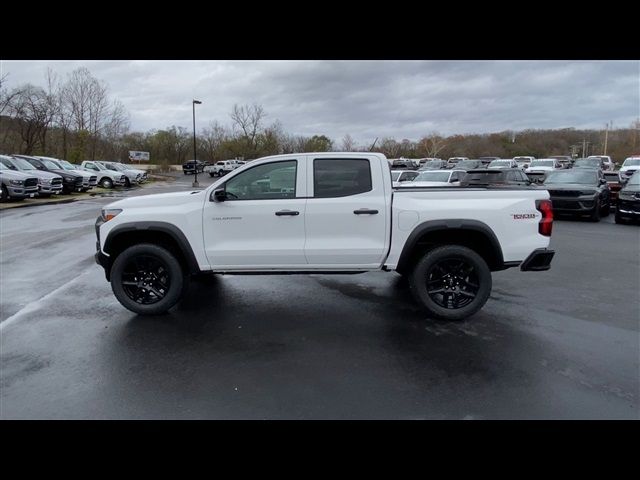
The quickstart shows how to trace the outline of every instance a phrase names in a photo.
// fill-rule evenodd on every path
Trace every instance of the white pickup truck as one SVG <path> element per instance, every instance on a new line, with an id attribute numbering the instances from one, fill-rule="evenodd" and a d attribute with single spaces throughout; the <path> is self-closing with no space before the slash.
<path id="1" fill-rule="evenodd" d="M 282 155 L 258 159 L 233 171 L 203 190 L 150 195 L 124 199 L 105 206 L 96 222 L 97 244 L 96 262 L 102 266 L 114 293 L 123 306 L 138 314 L 161 314 L 177 304 L 190 277 L 205 273 L 236 274 L 326 273 L 335 274 L 358 273 L 377 270 L 394 271 L 406 276 L 416 301 L 433 317 L 454 320 L 465 318 L 478 311 L 487 301 L 492 287 L 491 272 L 519 266 L 522 271 L 548 270 L 554 253 L 549 247 L 553 216 L 548 191 L 526 187 L 475 188 L 449 187 L 393 189 L 388 160 L 382 154 L 325 152 Z"/>

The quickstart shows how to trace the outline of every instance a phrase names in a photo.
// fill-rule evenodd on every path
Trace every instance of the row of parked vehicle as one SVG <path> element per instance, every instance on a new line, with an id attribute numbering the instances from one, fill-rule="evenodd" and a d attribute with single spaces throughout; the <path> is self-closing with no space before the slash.
<path id="1" fill-rule="evenodd" d="M 247 162 L 237 159 L 218 161 L 212 164 L 206 161 L 194 160 L 189 160 L 182 165 L 184 175 L 199 173 L 208 173 L 211 177 L 222 176 L 245 164 Z"/>
<path id="2" fill-rule="evenodd" d="M 554 210 L 557 214 L 588 215 L 592 221 L 599 221 L 601 217 L 609 215 L 612 206 L 616 206 L 615 223 L 627 223 L 640 218 L 640 157 L 629 157 L 623 164 L 624 170 L 605 170 L 599 162 L 576 162 L 569 168 L 558 168 L 546 171 L 541 178 L 513 165 L 493 164 L 496 160 L 491 161 L 486 167 L 466 170 L 457 168 L 406 170 L 392 170 L 393 187 L 404 188 L 456 186 L 469 187 L 483 187 L 518 186 L 534 188 L 543 188 L 549 191 Z"/>
<path id="3" fill-rule="evenodd" d="M 0 155 L 0 177 L 1 197 L 2 201 L 39 197 L 49 197 L 53 195 L 68 194 L 75 192 L 85 192 L 98 185 L 104 188 L 113 188 L 119 186 L 129 187 L 146 182 L 148 177 L 146 172 L 118 162 L 104 161 L 84 161 L 80 164 L 73 164 L 68 161 L 51 157 L 22 155 Z"/>

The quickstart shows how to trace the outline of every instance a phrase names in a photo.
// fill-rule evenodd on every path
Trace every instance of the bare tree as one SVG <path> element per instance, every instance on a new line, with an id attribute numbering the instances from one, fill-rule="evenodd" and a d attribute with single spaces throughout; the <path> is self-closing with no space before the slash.
<path id="1" fill-rule="evenodd" d="M 43 139 L 47 129 L 51 123 L 56 112 L 56 104 L 52 100 L 44 89 L 28 84 L 20 88 L 18 94 L 13 97 L 10 112 L 19 120 L 20 130 L 20 134 L 23 144 L 23 153 L 31 155 L 39 142 L 44 149 Z"/>
<path id="2" fill-rule="evenodd" d="M 350 134 L 346 134 L 343 138 L 342 141 L 341 150 L 347 152 L 349 152 L 354 151 L 355 147 L 355 143 L 353 139 Z"/>
<path id="3" fill-rule="evenodd" d="M 437 158 L 438 154 L 446 147 L 445 139 L 438 134 L 434 132 L 424 137 L 419 141 L 418 145 L 420 151 L 425 153 L 427 157 L 433 158 Z"/>
<path id="4" fill-rule="evenodd" d="M 257 146 L 256 136 L 262 131 L 262 122 L 266 115 L 262 106 L 254 103 L 253 105 L 247 105 L 239 106 L 235 104 L 230 115 L 233 122 L 233 128 L 237 128 L 241 131 L 247 142 L 252 154 L 256 154 Z"/>
<path id="5" fill-rule="evenodd" d="M 215 160 L 220 159 L 220 151 L 223 143 L 228 135 L 226 129 L 216 121 L 212 121 L 209 126 L 202 129 L 200 137 L 200 144 L 206 155 L 211 160 Z"/>
<path id="6" fill-rule="evenodd" d="M 379 147 L 375 150 L 384 153 L 387 158 L 397 158 L 401 148 L 401 146 L 395 139 L 391 138 L 384 138 L 381 143 Z"/>

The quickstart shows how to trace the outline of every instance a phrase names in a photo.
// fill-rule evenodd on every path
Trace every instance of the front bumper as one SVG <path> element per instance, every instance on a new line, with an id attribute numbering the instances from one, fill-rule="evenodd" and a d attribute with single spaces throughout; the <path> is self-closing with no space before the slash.
<path id="1" fill-rule="evenodd" d="M 550 269 L 550 265 L 554 255 L 555 251 L 551 249 L 544 248 L 540 248 L 533 251 L 524 261 L 520 266 L 521 271 L 545 271 Z"/>
<path id="2" fill-rule="evenodd" d="M 10 198 L 26 198 L 38 192 L 38 186 L 32 186 L 26 187 L 22 185 L 21 186 L 17 186 L 9 184 L 5 184 L 8 194 Z"/>
<path id="3" fill-rule="evenodd" d="M 100 228 L 104 221 L 100 215 L 96 220 L 95 224 L 96 236 L 96 252 L 94 256 L 96 263 L 104 268 L 105 272 L 105 276 L 108 282 L 110 280 L 111 258 L 102 252 L 101 248 L 100 239 Z"/>
<path id="4" fill-rule="evenodd" d="M 617 208 L 616 212 L 619 216 L 636 218 L 640 218 L 640 200 L 623 200 L 618 197 Z"/>
<path id="5" fill-rule="evenodd" d="M 587 214 L 592 212 L 596 204 L 596 197 L 587 197 L 589 198 L 580 197 L 573 198 L 567 197 L 555 197 L 551 196 L 550 199 L 552 203 L 554 213 L 561 213 Z"/>

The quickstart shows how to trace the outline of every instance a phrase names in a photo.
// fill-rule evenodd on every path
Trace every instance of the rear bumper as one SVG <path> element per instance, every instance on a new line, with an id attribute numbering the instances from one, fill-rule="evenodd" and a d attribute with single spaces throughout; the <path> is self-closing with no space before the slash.
<path id="1" fill-rule="evenodd" d="M 549 270 L 551 262 L 555 253 L 554 250 L 544 248 L 540 248 L 533 251 L 524 261 L 520 266 L 521 271 L 542 271 Z"/>

